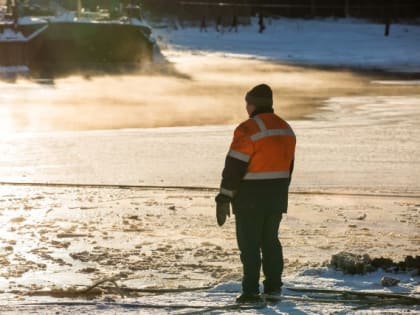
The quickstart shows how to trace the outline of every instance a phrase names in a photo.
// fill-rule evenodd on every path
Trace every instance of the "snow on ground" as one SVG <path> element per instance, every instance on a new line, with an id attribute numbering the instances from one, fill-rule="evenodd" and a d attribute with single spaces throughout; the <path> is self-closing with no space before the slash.
<path id="1" fill-rule="evenodd" d="M 214 27 L 209 27 L 207 32 L 200 32 L 198 27 L 189 27 L 177 30 L 169 29 L 153 30 L 162 46 L 177 51 L 188 51 L 195 54 L 200 53 L 204 54 L 215 53 L 225 55 L 241 56 L 245 58 L 259 58 L 279 61 L 284 63 L 329 66 L 337 66 L 380 69 L 405 72 L 420 72 L 420 27 L 415 25 L 395 24 L 391 25 L 391 33 L 389 37 L 384 37 L 384 25 L 361 20 L 345 19 L 306 20 L 281 18 L 268 21 L 266 30 L 261 34 L 257 33 L 258 27 L 257 22 L 254 18 L 250 26 L 240 26 L 238 32 L 228 32 L 226 27 L 223 33 L 216 32 Z"/>
<path id="2" fill-rule="evenodd" d="M 108 302 L 146 304 L 153 309 L 131 309 L 132 313 L 168 313 L 176 305 L 197 306 L 212 306 L 231 305 L 240 288 L 241 267 L 234 232 L 234 220 L 230 218 L 222 229 L 215 224 L 214 207 L 214 191 L 179 189 L 130 189 L 75 187 L 9 186 L 0 186 L 1 213 L 0 241 L 3 245 L 0 251 L 0 293 L 0 309 L 2 314 L 46 314 L 80 312 L 99 314 L 130 312 L 121 305 L 107 305 Z M 365 198 L 361 196 L 291 194 L 289 214 L 284 218 L 280 233 L 282 239 L 286 264 L 284 281 L 286 287 L 307 287 L 329 289 L 344 289 L 407 294 L 419 294 L 419 277 L 403 273 L 387 275 L 401 280 L 397 287 L 384 288 L 379 284 L 384 272 L 380 271 L 362 276 L 347 276 L 323 267 L 333 254 L 343 250 L 359 253 L 367 253 L 373 257 L 386 256 L 400 261 L 407 254 L 415 255 L 418 250 L 418 236 L 420 208 L 419 199 L 376 196 Z M 244 313 L 278 314 L 300 312 L 318 315 L 321 309 L 329 313 L 336 311 L 344 313 L 357 307 L 373 310 L 385 310 L 383 305 L 376 306 L 345 302 L 324 304 L 319 301 L 297 300 L 310 294 L 294 293 L 285 288 L 286 301 L 258 311 L 242 311 Z M 118 284 L 131 288 L 193 288 L 207 286 L 216 287 L 197 292 L 149 294 L 143 293 L 123 298 L 113 290 L 107 290 L 88 299 L 84 293 L 78 298 L 70 298 L 76 289 L 86 288 L 97 280 L 114 277 Z M 91 306 L 25 306 L 24 303 L 94 302 Z M 414 310 L 413 306 L 392 306 L 404 310 Z M 168 305 L 166 310 L 158 309 L 159 305 Z M 56 289 L 56 294 L 45 292 Z"/>

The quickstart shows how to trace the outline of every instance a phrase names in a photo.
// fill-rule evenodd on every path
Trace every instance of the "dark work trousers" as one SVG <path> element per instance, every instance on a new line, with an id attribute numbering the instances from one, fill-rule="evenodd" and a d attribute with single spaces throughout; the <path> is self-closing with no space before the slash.
<path id="1" fill-rule="evenodd" d="M 265 278 L 264 285 L 264 292 L 271 292 L 281 289 L 282 283 L 281 279 L 283 270 L 283 256 L 282 247 L 278 237 L 278 233 L 280 222 L 282 218 L 282 211 L 269 207 L 265 207 L 249 208 L 245 207 L 235 212 L 236 222 L 236 233 L 243 269 L 242 291 L 246 294 L 252 294 L 259 293 L 259 283 L 261 264 L 262 264 Z"/>

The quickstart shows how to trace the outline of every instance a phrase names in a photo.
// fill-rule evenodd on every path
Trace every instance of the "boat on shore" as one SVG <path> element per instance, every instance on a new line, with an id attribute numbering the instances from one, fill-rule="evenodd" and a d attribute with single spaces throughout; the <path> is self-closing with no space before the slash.
<path id="1" fill-rule="evenodd" d="M 0 30 L 0 73 L 28 73 L 30 64 L 34 58 L 39 52 L 42 46 L 43 42 L 42 36 L 48 27 L 48 25 L 43 25 L 36 29 L 35 29 L 30 33 L 24 34 L 18 29 L 12 26 L 8 27 L 4 26 L 2 30 Z"/>
<path id="2" fill-rule="evenodd" d="M 13 67 L 27 67 L 33 75 L 48 75 L 56 73 L 86 70 L 113 71 L 120 68 L 135 68 L 152 61 L 154 41 L 151 35 L 151 28 L 138 17 L 131 17 L 123 16 L 111 19 L 106 12 L 82 12 L 66 11 L 58 16 L 36 17 L 26 16 L 0 22 L 0 67 L 13 69 Z"/>

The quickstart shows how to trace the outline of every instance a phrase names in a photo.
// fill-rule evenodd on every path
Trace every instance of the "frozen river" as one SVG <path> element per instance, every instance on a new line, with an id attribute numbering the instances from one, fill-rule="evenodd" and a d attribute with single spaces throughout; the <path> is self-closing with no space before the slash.
<path id="1" fill-rule="evenodd" d="M 199 127 L 178 127 L 147 129 L 6 134 L 1 137 L 0 177 L 3 182 L 133 185 L 189 186 L 218 187 L 225 154 L 231 140 L 233 126 L 203 126 Z M 295 173 L 292 189 L 298 191 L 325 191 L 384 193 L 420 196 L 420 164 L 418 159 L 420 152 L 419 128 L 420 124 L 420 96 L 367 96 L 362 97 L 340 97 L 328 99 L 321 110 L 306 120 L 290 121 L 298 138 Z"/>
<path id="2" fill-rule="evenodd" d="M 255 60 L 188 54 L 172 56 L 171 74 L 159 72 L 148 75 L 78 77 L 63 78 L 44 84 L 23 80 L 12 83 L 0 82 L 0 182 L 15 182 L 85 184 L 182 186 L 218 187 L 225 154 L 230 142 L 234 126 L 246 118 L 244 96 L 247 90 L 260 80 L 260 74 L 265 73 L 263 79 L 274 87 L 276 112 L 290 121 L 297 134 L 296 168 L 292 189 L 298 191 L 341 191 L 419 195 L 420 183 L 417 178 L 419 172 L 420 86 L 416 80 L 402 80 L 396 75 L 296 67 Z"/>

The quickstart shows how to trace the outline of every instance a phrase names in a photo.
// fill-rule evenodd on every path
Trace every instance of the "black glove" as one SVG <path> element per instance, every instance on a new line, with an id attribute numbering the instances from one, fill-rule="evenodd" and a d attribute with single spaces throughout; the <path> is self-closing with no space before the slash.
<path id="1" fill-rule="evenodd" d="M 230 206 L 231 198 L 225 195 L 219 193 L 216 197 L 215 199 L 216 203 L 216 216 L 218 225 L 221 226 L 225 223 L 227 215 L 228 216 L 230 217 Z"/>

